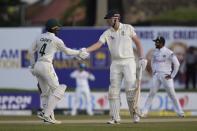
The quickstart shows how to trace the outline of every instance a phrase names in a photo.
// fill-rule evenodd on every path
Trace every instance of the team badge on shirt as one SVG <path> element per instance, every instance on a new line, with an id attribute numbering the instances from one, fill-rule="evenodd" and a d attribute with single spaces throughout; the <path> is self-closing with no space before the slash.
<path id="1" fill-rule="evenodd" d="M 121 35 L 124 36 L 125 34 L 124 30 L 123 32 L 122 30 Z"/>
<path id="2" fill-rule="evenodd" d="M 110 36 L 110 37 L 112 40 L 115 39 L 113 36 Z"/>

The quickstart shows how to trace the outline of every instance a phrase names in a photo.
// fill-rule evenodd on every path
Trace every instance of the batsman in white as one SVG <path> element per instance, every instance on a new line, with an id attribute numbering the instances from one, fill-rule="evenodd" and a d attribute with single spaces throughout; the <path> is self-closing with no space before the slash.
<path id="1" fill-rule="evenodd" d="M 90 89 L 89 85 L 88 80 L 94 81 L 95 80 L 95 76 L 91 73 L 85 70 L 86 66 L 84 63 L 80 63 L 79 68 L 79 69 L 73 71 L 70 75 L 70 77 L 76 80 L 76 84 L 75 95 L 75 103 L 73 105 L 71 115 L 74 116 L 77 114 L 77 109 L 79 108 L 80 100 L 81 96 L 83 95 L 85 97 L 86 109 L 87 114 L 91 116 L 93 115 L 91 99 Z"/>
<path id="2" fill-rule="evenodd" d="M 176 96 L 175 92 L 173 79 L 176 75 L 179 69 L 180 64 L 177 58 L 171 50 L 165 47 L 165 41 L 164 37 L 160 36 L 159 36 L 154 40 L 156 49 L 153 52 L 152 60 L 151 61 L 151 65 L 153 73 L 153 87 L 150 88 L 150 92 L 146 101 L 143 109 L 142 112 L 143 115 L 146 116 L 151 106 L 152 101 L 158 90 L 162 84 L 164 84 L 163 85 L 172 101 L 175 107 L 174 109 L 179 117 L 184 117 L 184 113 Z"/>
<path id="3" fill-rule="evenodd" d="M 100 37 L 98 41 L 86 49 L 86 51 L 90 53 L 91 52 L 96 50 L 100 48 L 106 43 L 107 43 L 111 56 L 112 64 L 111 62 L 110 71 L 110 83 L 108 95 L 110 110 L 110 112 L 111 120 L 106 123 L 111 124 L 116 124 L 120 123 L 120 114 L 119 116 L 120 108 L 120 87 L 122 82 L 124 83 L 127 100 L 128 105 L 131 117 L 132 116 L 134 116 L 134 122 L 138 121 L 139 119 L 138 115 L 134 109 L 134 100 L 136 94 L 135 90 L 136 86 L 136 66 L 135 57 L 133 51 L 132 43 L 134 42 L 138 52 L 139 58 L 140 56 L 139 64 L 144 70 L 145 66 L 144 61 L 146 61 L 143 57 L 143 49 L 140 41 L 136 34 L 136 33 L 133 26 L 126 24 L 120 23 L 120 14 L 119 12 L 115 10 L 110 10 L 103 19 L 106 19 L 108 24 L 109 24 L 110 28 L 105 31 L 104 32 Z"/>
<path id="4" fill-rule="evenodd" d="M 41 90 L 41 100 L 43 111 L 42 113 L 38 114 L 38 117 L 44 120 L 44 122 L 55 124 L 62 123 L 59 121 L 55 120 L 54 113 L 54 109 L 57 103 L 64 95 L 67 86 L 65 85 L 60 85 L 59 82 L 58 78 L 53 67 L 52 62 L 54 55 L 57 51 L 61 51 L 68 55 L 72 55 L 84 59 L 88 57 L 89 53 L 86 52 L 81 50 L 74 50 L 69 48 L 65 46 L 64 42 L 56 36 L 57 33 L 61 26 L 57 20 L 53 19 L 49 19 L 46 23 L 45 27 L 47 32 L 42 34 L 36 38 L 31 47 L 29 50 L 30 54 L 30 60 L 31 66 L 30 70 L 34 76 L 36 76 L 37 79 L 39 84 L 38 84 Z M 35 53 L 37 53 L 37 60 L 35 60 Z"/>

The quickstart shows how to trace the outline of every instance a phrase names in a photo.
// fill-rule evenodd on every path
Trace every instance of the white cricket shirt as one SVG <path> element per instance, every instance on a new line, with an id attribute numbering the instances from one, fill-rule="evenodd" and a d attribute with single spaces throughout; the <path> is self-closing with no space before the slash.
<path id="1" fill-rule="evenodd" d="M 91 80 L 95 80 L 95 79 L 94 75 L 93 75 L 88 72 L 84 70 L 83 71 L 75 70 L 75 71 L 71 73 L 70 77 L 76 79 L 76 86 L 79 87 L 83 87 L 81 88 L 85 87 L 89 87 L 88 80 L 90 79 Z"/>
<path id="2" fill-rule="evenodd" d="M 107 43 L 111 56 L 112 60 L 128 58 L 134 58 L 134 56 L 132 44 L 132 37 L 136 35 L 136 34 L 133 27 L 131 25 L 125 24 L 120 23 L 119 28 L 116 32 L 112 27 L 106 30 L 100 37 L 99 41 L 104 44 L 105 43 Z"/>
<path id="3" fill-rule="evenodd" d="M 56 37 L 54 33 L 47 32 L 42 34 L 38 37 L 37 37 L 30 50 L 30 54 L 31 54 L 33 58 L 31 59 L 31 63 L 34 63 L 34 58 L 33 54 L 37 51 L 38 57 L 37 61 L 44 61 L 52 63 L 53 58 L 55 53 L 58 51 L 62 51 L 66 54 L 71 55 L 78 55 L 79 53 L 79 51 L 68 48 L 65 46 L 63 41 L 57 37 Z"/>
<path id="4" fill-rule="evenodd" d="M 155 73 L 157 72 L 167 74 L 174 78 L 178 71 L 180 65 L 178 60 L 177 58 L 171 50 L 165 47 L 160 48 L 162 49 L 156 49 L 154 50 L 151 62 L 151 66 L 154 74 Z M 172 67 L 173 65 L 173 69 Z"/>

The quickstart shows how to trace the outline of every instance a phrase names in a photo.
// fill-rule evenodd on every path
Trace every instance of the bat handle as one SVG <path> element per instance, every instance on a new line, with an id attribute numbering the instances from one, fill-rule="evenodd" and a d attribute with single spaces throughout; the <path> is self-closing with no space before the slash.
<path id="1" fill-rule="evenodd" d="M 141 82 L 142 76 L 142 67 L 141 65 L 139 69 L 138 80 L 140 80 Z"/>

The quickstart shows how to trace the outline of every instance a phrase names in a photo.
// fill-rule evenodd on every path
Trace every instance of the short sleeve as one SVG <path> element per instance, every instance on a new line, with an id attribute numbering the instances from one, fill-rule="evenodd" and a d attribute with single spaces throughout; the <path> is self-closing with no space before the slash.
<path id="1" fill-rule="evenodd" d="M 107 41 L 107 35 L 106 31 L 100 36 L 99 41 L 100 42 L 103 44 L 105 44 Z"/>
<path id="2" fill-rule="evenodd" d="M 129 25 L 128 24 L 129 28 L 130 36 L 132 37 L 136 36 L 135 28 L 133 26 Z"/>

